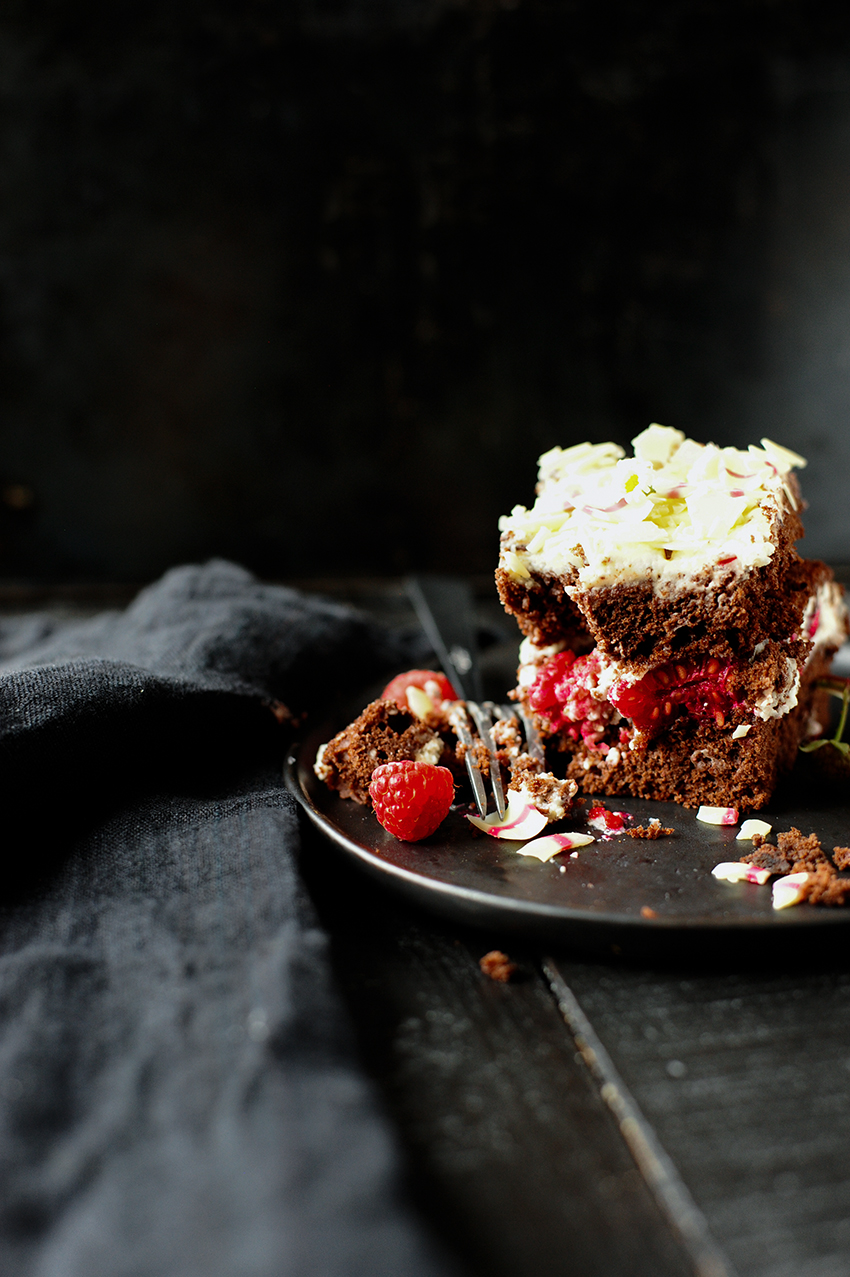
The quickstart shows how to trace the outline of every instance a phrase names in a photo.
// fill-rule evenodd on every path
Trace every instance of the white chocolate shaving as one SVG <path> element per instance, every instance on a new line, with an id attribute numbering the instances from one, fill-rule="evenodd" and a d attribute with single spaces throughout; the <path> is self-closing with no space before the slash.
<path id="1" fill-rule="evenodd" d="M 751 841 L 754 835 L 759 834 L 763 837 L 767 837 L 772 830 L 772 825 L 759 819 L 752 818 L 744 821 L 736 837 L 736 841 L 747 840 Z"/>
<path id="2" fill-rule="evenodd" d="M 696 819 L 704 823 L 721 826 L 736 825 L 738 821 L 738 810 L 731 807 L 723 807 L 703 805 L 697 810 Z"/>
<path id="3" fill-rule="evenodd" d="M 774 882 L 772 890 L 772 903 L 774 909 L 780 909 L 792 906 L 801 902 L 805 896 L 804 888 L 809 876 L 807 872 L 799 872 L 779 878 Z"/>
<path id="4" fill-rule="evenodd" d="M 721 862 L 712 869 L 712 875 L 720 881 L 735 882 L 746 881 L 760 885 L 764 885 L 771 876 L 769 870 L 759 868 L 755 866 L 741 862 Z"/>

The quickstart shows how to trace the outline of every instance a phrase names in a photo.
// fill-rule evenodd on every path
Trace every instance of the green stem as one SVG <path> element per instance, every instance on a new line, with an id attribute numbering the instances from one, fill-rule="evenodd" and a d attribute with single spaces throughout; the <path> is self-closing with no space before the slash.
<path id="1" fill-rule="evenodd" d="M 834 739 L 836 743 L 842 740 L 848 716 L 848 707 L 850 707 L 850 683 L 846 683 L 844 689 L 842 710 L 837 730 Z"/>

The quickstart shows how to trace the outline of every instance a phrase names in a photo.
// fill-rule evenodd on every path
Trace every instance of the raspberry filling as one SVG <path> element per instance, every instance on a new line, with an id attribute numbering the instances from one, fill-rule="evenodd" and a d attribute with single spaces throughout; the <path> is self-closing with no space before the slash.
<path id="1" fill-rule="evenodd" d="M 601 831 L 613 834 L 621 832 L 625 829 L 626 821 L 626 813 L 611 811 L 598 804 L 590 809 L 587 819 L 588 823 Z"/>
<path id="2" fill-rule="evenodd" d="M 609 747 L 603 740 L 605 729 L 616 715 L 616 710 L 598 690 L 600 667 L 599 657 L 595 650 L 584 656 L 578 656 L 566 649 L 552 657 L 543 667 L 529 690 L 528 697 L 529 705 L 546 723 L 551 731 L 563 734 L 576 741 L 580 740 L 606 754 Z"/>
<path id="3" fill-rule="evenodd" d="M 696 718 L 713 719 L 718 727 L 724 727 L 727 717 L 738 704 L 726 684 L 734 666 L 712 657 L 697 663 L 683 661 L 666 664 L 651 671 L 638 682 L 615 684 L 610 693 L 610 700 L 622 714 L 632 720 L 636 728 L 644 734 L 656 734 L 668 726 L 682 712 Z"/>

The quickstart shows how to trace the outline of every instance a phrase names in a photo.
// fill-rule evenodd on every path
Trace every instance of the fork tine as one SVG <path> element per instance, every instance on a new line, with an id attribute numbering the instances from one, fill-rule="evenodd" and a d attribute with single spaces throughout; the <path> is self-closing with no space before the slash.
<path id="1" fill-rule="evenodd" d="M 467 706 L 476 724 L 476 728 L 489 756 L 491 784 L 499 818 L 503 820 L 506 812 L 505 798 L 501 775 L 500 765 L 496 755 L 495 745 L 492 736 L 492 713 L 495 707 L 491 702 L 484 702 L 482 706 L 472 701 L 468 701 Z"/>
<path id="2" fill-rule="evenodd" d="M 523 725 L 529 754 L 538 762 L 545 763 L 545 750 L 542 739 L 530 713 L 525 705 L 520 703 L 517 710 Z"/>
<path id="3" fill-rule="evenodd" d="M 516 718 L 520 720 L 524 731 L 526 744 L 526 752 L 537 761 L 545 764 L 546 759 L 544 746 L 542 738 L 526 706 L 521 704 L 505 704 L 496 707 L 499 718 L 506 719 Z"/>
<path id="4" fill-rule="evenodd" d="M 501 819 L 505 819 L 506 809 L 506 803 L 501 768 L 496 755 L 496 749 L 492 734 L 493 720 L 501 717 L 500 709 L 492 701 L 488 701 L 484 703 L 488 714 L 488 747 L 490 751 L 491 767 L 491 775 L 495 801 Z"/>
<path id="5" fill-rule="evenodd" d="M 487 797 L 482 776 L 475 762 L 475 748 L 469 727 L 469 723 L 463 702 L 459 701 L 453 703 L 449 716 L 450 722 L 464 748 L 465 754 L 465 764 L 479 814 L 482 818 L 486 817 L 487 811 Z"/>

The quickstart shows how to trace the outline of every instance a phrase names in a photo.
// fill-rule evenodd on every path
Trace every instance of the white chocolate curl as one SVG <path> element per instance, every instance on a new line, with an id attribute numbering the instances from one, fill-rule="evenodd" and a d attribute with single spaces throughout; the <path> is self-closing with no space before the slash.
<path id="1" fill-rule="evenodd" d="M 526 789 L 509 790 L 507 796 L 507 807 L 505 819 L 501 820 L 496 812 L 490 813 L 484 818 L 468 815 L 467 818 L 474 826 L 493 837 L 518 841 L 525 841 L 536 837 L 548 823 L 548 818 L 534 806 Z"/>
<path id="2" fill-rule="evenodd" d="M 575 833 L 566 833 L 562 834 L 552 834 L 541 838 L 537 838 L 518 849 L 519 854 L 538 858 L 541 862 L 545 862 L 561 852 L 592 843 L 596 840 L 592 836 Z"/>

